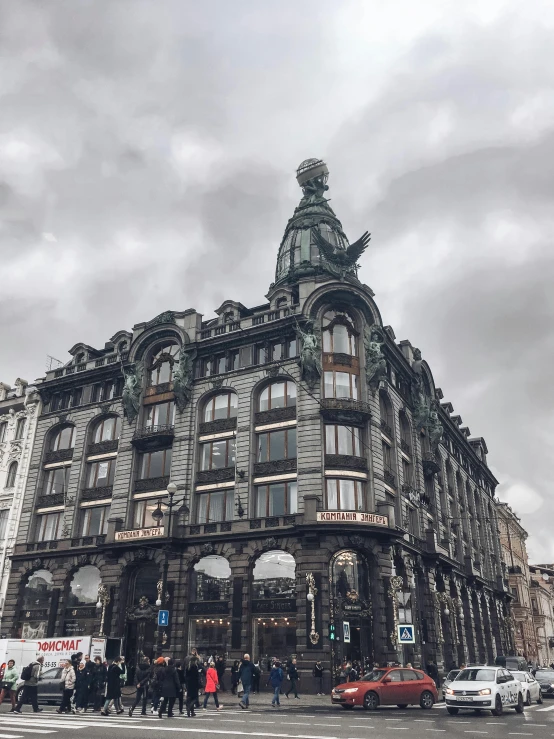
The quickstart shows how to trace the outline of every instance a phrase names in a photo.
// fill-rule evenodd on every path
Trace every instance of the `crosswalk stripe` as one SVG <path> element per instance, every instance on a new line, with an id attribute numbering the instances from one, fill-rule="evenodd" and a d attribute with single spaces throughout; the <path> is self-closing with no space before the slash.
<path id="1" fill-rule="evenodd" d="M 536 711 L 539 712 L 546 712 L 554 710 L 554 705 L 544 708 L 540 708 Z"/>
<path id="2" fill-rule="evenodd" d="M 0 739 L 24 739 L 23 736 L 19 735 L 7 734 L 0 733 Z"/>
<path id="3" fill-rule="evenodd" d="M 32 732 L 38 734 L 49 734 L 56 733 L 56 730 L 52 728 L 46 729 L 39 729 L 34 726 L 23 727 L 25 726 L 17 726 L 18 731 L 28 732 Z M 14 727 L 9 726 L 7 728 L 11 729 Z"/>

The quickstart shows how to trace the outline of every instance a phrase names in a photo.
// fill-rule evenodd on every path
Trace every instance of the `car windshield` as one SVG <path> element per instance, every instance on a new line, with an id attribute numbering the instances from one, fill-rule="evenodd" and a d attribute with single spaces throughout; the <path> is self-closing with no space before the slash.
<path id="1" fill-rule="evenodd" d="M 520 681 L 526 681 L 528 673 L 521 671 L 511 671 L 510 669 L 511 674 L 517 679 Z"/>
<path id="2" fill-rule="evenodd" d="M 466 681 L 470 682 L 477 681 L 490 682 L 495 680 L 496 674 L 495 670 L 479 668 L 469 668 L 461 671 L 454 680 L 459 681 Z"/>
<path id="3" fill-rule="evenodd" d="M 362 681 L 371 682 L 376 682 L 382 679 L 382 678 L 386 672 L 385 670 L 374 670 L 369 673 L 363 676 Z"/>
<path id="4" fill-rule="evenodd" d="M 449 672 L 446 679 L 451 681 L 454 680 L 459 673 L 461 671 L 457 670 L 453 670 Z"/>
<path id="5" fill-rule="evenodd" d="M 537 671 L 535 675 L 535 679 L 543 679 L 551 681 L 554 680 L 554 671 Z"/>

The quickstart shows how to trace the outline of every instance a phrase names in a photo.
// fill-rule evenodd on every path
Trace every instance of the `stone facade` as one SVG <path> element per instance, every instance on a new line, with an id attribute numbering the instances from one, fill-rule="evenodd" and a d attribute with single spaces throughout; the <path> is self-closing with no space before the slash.
<path id="1" fill-rule="evenodd" d="M 261 659 L 295 653 L 303 670 L 319 659 L 336 673 L 345 657 L 367 663 L 400 660 L 424 664 L 433 658 L 443 670 L 463 662 L 490 659 L 511 649 L 507 620 L 509 597 L 503 578 L 494 501 L 495 479 L 487 465 L 485 440 L 472 437 L 434 383 L 430 368 L 408 341 L 396 342 L 393 330 L 383 324 L 372 290 L 358 281 L 356 263 L 367 245 L 367 234 L 350 246 L 326 198 L 326 166 L 311 159 L 298 168 L 303 197 L 288 225 L 279 252 L 275 284 L 270 285 L 266 304 L 252 308 L 228 299 L 208 321 L 194 310 L 167 312 L 114 336 L 101 351 L 77 343 L 66 366 L 48 373 L 40 389 L 44 404 L 39 420 L 6 605 L 14 634 L 65 635 L 93 630 L 124 638 L 128 658 L 163 651 L 181 657 L 194 645 L 205 653 L 225 653 L 230 661 L 246 650 Z M 416 644 L 399 645 L 396 630 L 402 622 L 414 623 Z M 170 626 L 155 632 L 156 599 L 170 610 Z M 94 609 L 98 584 L 102 583 L 102 609 Z M 170 482 L 177 486 L 170 499 L 166 490 Z"/>
<path id="2" fill-rule="evenodd" d="M 28 474 L 37 421 L 40 411 L 40 398 L 34 387 L 28 387 L 26 382 L 18 378 L 14 388 L 5 383 L 0 383 L 0 547 L 0 618 L 2 618 L 4 604 L 10 573 L 11 562 Z M 0 628 L 0 633 L 7 633 L 8 626 L 4 620 Z"/>
<path id="3" fill-rule="evenodd" d="M 532 621 L 536 636 L 537 650 L 537 661 L 539 665 L 546 667 L 554 664 L 554 565 L 530 565 L 530 593 Z"/>

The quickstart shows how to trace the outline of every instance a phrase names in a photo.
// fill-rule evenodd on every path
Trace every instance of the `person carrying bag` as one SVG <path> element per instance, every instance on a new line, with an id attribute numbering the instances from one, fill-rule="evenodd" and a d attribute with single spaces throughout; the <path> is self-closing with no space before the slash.
<path id="1" fill-rule="evenodd" d="M 7 667 L 4 672 L 3 679 L 1 684 L 0 705 L 1 705 L 6 695 L 9 695 L 12 705 L 11 712 L 14 711 L 16 703 L 16 693 L 15 689 L 18 677 L 18 672 L 15 666 L 15 662 L 13 659 L 8 661 Z"/>

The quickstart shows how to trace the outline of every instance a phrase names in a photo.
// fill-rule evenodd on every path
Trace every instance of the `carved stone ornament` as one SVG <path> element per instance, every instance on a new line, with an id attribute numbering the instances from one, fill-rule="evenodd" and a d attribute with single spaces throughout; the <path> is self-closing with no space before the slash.
<path id="1" fill-rule="evenodd" d="M 111 407 L 111 403 L 100 403 L 99 406 L 100 410 L 102 414 L 108 414 L 110 411 Z"/>
<path id="2" fill-rule="evenodd" d="M 279 365 L 275 365 L 267 368 L 266 371 L 267 376 L 273 378 L 278 376 L 280 371 L 280 369 Z"/>
<path id="3" fill-rule="evenodd" d="M 203 544 L 200 549 L 200 551 L 203 556 L 207 556 L 213 554 L 214 552 L 214 545 L 210 542 Z"/>
<path id="4" fill-rule="evenodd" d="M 89 564 L 90 564 L 90 559 L 89 555 L 83 554 L 78 557 L 77 561 L 80 566 L 85 566 Z"/>
<path id="5" fill-rule="evenodd" d="M 140 410 L 140 399 L 142 391 L 143 365 L 140 361 L 123 370 L 125 379 L 122 395 L 122 401 L 124 409 L 124 413 L 130 424 L 134 422 Z"/>
<path id="6" fill-rule="evenodd" d="M 358 548 L 360 548 L 364 546 L 364 540 L 361 536 L 357 535 L 354 535 L 349 538 L 350 543 L 354 546 Z"/>
<path id="7" fill-rule="evenodd" d="M 57 414 L 58 423 L 65 423 L 69 415 L 68 413 L 61 413 Z"/>
<path id="8" fill-rule="evenodd" d="M 221 388 L 223 385 L 223 378 L 219 378 L 212 380 L 211 384 L 212 388 L 216 390 Z"/>
<path id="9" fill-rule="evenodd" d="M 384 342 L 384 337 L 379 326 L 373 324 L 365 333 L 364 338 L 366 365 L 366 374 L 367 382 L 372 392 L 375 392 L 378 388 L 382 379 L 386 377 L 387 369 L 387 364 L 382 349 Z"/>
<path id="10" fill-rule="evenodd" d="M 14 441 L 12 440 L 7 462 L 9 463 L 13 461 L 17 461 L 20 459 L 22 452 L 22 442 L 18 440 Z"/>
<path id="11" fill-rule="evenodd" d="M 173 387 L 176 405 L 179 412 L 183 412 L 190 401 L 192 396 L 193 381 L 194 373 L 194 364 L 197 354 L 197 349 L 184 347 L 180 351 L 178 363 L 173 367 Z"/>
<path id="12" fill-rule="evenodd" d="M 263 544 L 263 548 L 266 549 L 271 549 L 276 547 L 278 543 L 276 538 L 274 537 L 269 537 L 264 540 Z"/>
<path id="13" fill-rule="evenodd" d="M 141 596 L 137 605 L 127 610 L 127 619 L 130 621 L 156 621 L 157 619 L 158 609 L 148 602 L 148 598 L 144 596 Z"/>
<path id="14" fill-rule="evenodd" d="M 39 558 L 32 560 L 32 567 L 35 569 L 41 569 L 43 566 L 43 560 Z"/>
<path id="15" fill-rule="evenodd" d="M 147 559 L 147 551 L 144 549 L 139 549 L 135 551 L 134 555 L 134 559 L 137 560 L 143 560 Z"/>
<path id="16" fill-rule="evenodd" d="M 146 329 L 157 325 L 166 324 L 175 324 L 175 315 L 173 311 L 164 311 L 146 324 Z"/>
<path id="17" fill-rule="evenodd" d="M 306 326 L 306 331 L 303 331 L 297 323 L 296 330 L 301 346 L 299 363 L 301 370 L 301 376 L 311 390 L 320 379 L 322 370 L 321 363 L 321 342 L 319 334 L 314 328 L 312 323 L 308 322 Z"/>

